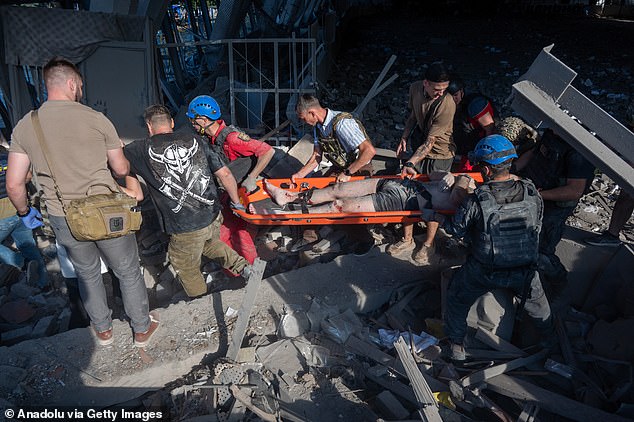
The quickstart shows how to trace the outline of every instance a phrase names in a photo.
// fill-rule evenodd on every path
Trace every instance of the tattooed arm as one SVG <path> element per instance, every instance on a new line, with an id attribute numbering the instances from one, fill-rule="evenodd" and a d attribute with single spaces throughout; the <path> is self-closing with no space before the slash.
<path id="1" fill-rule="evenodd" d="M 417 149 L 407 162 L 412 164 L 412 166 L 404 166 L 402 170 L 401 176 L 409 178 L 417 174 L 415 167 L 419 163 L 428 155 L 432 148 L 436 140 L 436 137 L 428 136 L 425 142 L 419 147 Z"/>

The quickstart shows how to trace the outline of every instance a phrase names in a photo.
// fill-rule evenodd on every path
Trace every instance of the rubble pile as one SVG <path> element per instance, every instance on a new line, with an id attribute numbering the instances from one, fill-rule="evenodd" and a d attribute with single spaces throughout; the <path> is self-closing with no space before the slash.
<path id="1" fill-rule="evenodd" d="M 562 417 L 574 420 L 626 420 L 633 397 L 631 364 L 634 352 L 624 337 L 631 327 L 630 320 L 605 321 L 575 309 L 557 317 L 558 347 L 548 351 L 530 347 L 535 340 L 525 322 L 505 339 L 495 334 L 502 324 L 491 326 L 489 321 L 470 320 L 470 333 L 467 339 L 468 362 L 464 364 L 453 364 L 442 351 L 441 293 L 439 284 L 433 281 L 404 286 L 394 292 L 392 299 L 378 311 L 360 316 L 349 310 L 343 312 L 315 298 L 307 309 L 289 305 L 280 317 L 275 332 L 247 336 L 235 361 L 219 359 L 198 368 L 163 391 L 152 394 L 144 401 L 146 405 L 154 400 L 169 408 L 172 419 L 189 421 L 215 417 L 219 420 L 380 420 L 419 420 L 421 412 L 433 411 L 443 420 L 516 420 L 526 414 L 539 415 L 540 420 L 555 420 Z M 431 394 L 430 402 L 421 402 L 421 379 Z M 488 317 L 495 319 L 495 310 L 487 308 Z"/>
<path id="2" fill-rule="evenodd" d="M 606 231 L 609 225 L 613 206 L 620 193 L 620 187 L 613 182 L 607 175 L 598 174 L 593 181 L 589 192 L 580 199 L 579 204 L 572 215 L 567 222 L 569 226 L 581 228 L 585 230 L 600 233 Z M 634 217 L 630 219 L 621 232 L 626 241 L 630 242 L 634 242 Z"/>
<path id="3" fill-rule="evenodd" d="M 67 294 L 61 290 L 43 289 L 27 277 L 27 272 L 20 272 L 17 268 L 0 263 L 0 328 L 2 345 L 12 345 L 24 340 L 48 336 L 68 330 L 71 319 L 71 313 Z"/>

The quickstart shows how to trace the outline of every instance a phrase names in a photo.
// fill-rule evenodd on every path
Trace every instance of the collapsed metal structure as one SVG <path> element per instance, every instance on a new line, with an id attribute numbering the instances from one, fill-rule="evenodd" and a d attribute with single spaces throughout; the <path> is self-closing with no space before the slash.
<path id="1" fill-rule="evenodd" d="M 4 122 L 3 135 L 8 139 L 13 125 L 30 110 L 39 106 L 46 96 L 41 69 L 50 56 L 61 55 L 78 63 L 85 77 L 85 103 L 107 115 L 113 121 L 124 141 L 144 137 L 145 131 L 141 118 L 144 108 L 153 103 L 166 102 L 176 114 L 194 95 L 211 94 L 219 101 L 226 120 L 261 134 L 291 123 L 283 136 L 270 137 L 269 142 L 288 144 L 302 136 L 294 111 L 297 95 L 315 92 L 327 75 L 337 48 L 337 30 L 351 9 L 381 4 L 386 1 L 266 0 L 262 2 L 227 0 L 220 3 L 201 1 L 167 2 L 160 0 L 141 0 L 134 2 L 105 0 L 88 2 L 86 9 L 0 7 L 4 45 L 2 52 L 0 114 Z M 550 53 L 550 46 L 544 49 L 524 76 L 513 86 L 515 110 L 534 125 L 548 124 L 623 188 L 634 194 L 634 153 L 631 147 L 634 135 L 611 116 L 570 85 L 577 74 Z"/>
<path id="2" fill-rule="evenodd" d="M 634 134 L 570 84 L 578 74 L 550 53 L 553 44 L 544 48 L 528 70 L 513 87 L 513 109 L 535 127 L 545 125 L 552 128 L 570 144 L 580 152 L 594 165 L 609 176 L 631 195 L 634 195 Z"/>
<path id="3" fill-rule="evenodd" d="M 318 81 L 324 80 L 333 52 L 337 25 L 354 1 L 335 3 L 321 0 L 224 1 L 220 3 L 202 1 L 168 2 L 157 0 L 81 2 L 86 10 L 34 7 L 1 7 L 4 47 L 2 58 L 1 77 L 3 136 L 8 139 L 12 127 L 26 112 L 39 106 L 46 98 L 41 69 L 47 60 L 56 55 L 66 57 L 78 64 L 85 77 L 85 104 L 105 113 L 115 124 L 122 138 L 128 140 L 145 136 L 140 119 L 144 108 L 153 103 L 164 102 L 176 112 L 194 96 L 203 93 L 215 95 L 225 111 L 224 115 L 231 123 L 267 131 L 286 121 L 297 94 L 315 91 Z"/>

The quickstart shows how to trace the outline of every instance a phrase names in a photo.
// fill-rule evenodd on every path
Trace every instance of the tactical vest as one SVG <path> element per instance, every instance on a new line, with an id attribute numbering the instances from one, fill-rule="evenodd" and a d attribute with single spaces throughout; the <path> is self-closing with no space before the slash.
<path id="1" fill-rule="evenodd" d="M 512 268 L 531 265 L 537 263 L 538 255 L 541 201 L 535 186 L 529 181 L 521 180 L 523 188 L 523 200 L 513 203 L 498 204 L 492 192 L 489 184 L 483 184 L 476 190 L 475 194 L 481 209 L 484 227 L 482 232 L 472 238 L 472 253 L 475 259 L 484 265 L 496 269 Z"/>
<path id="2" fill-rule="evenodd" d="M 213 149 L 217 152 L 221 153 L 221 157 L 225 159 L 223 160 L 226 166 L 230 161 L 224 150 L 224 144 L 229 134 L 236 132 L 239 139 L 243 141 L 250 141 L 253 139 L 251 137 L 240 129 L 232 125 L 228 125 L 223 128 L 219 133 L 215 140 L 211 145 Z"/>
<path id="3" fill-rule="evenodd" d="M 369 139 L 364 127 L 361 122 L 349 113 L 342 112 L 333 117 L 332 122 L 332 136 L 323 136 L 318 130 L 318 143 L 322 153 L 325 157 L 337 167 L 341 169 L 347 169 L 357 158 L 357 151 L 346 152 L 344 147 L 337 137 L 337 125 L 344 119 L 354 119 L 358 124 L 366 139 Z"/>

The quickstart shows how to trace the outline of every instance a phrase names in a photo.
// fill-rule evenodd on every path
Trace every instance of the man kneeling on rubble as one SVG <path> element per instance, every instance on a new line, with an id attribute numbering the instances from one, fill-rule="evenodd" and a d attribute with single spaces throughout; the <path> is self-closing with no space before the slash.
<path id="1" fill-rule="evenodd" d="M 413 211 L 426 209 L 447 210 L 453 211 L 467 194 L 469 188 L 475 188 L 475 182 L 468 175 L 455 176 L 447 172 L 434 172 L 429 175 L 430 181 L 422 182 L 408 178 L 400 180 L 375 178 L 339 183 L 320 189 L 313 189 L 303 192 L 288 191 L 265 182 L 266 189 L 276 204 L 283 208 L 265 211 L 275 213 L 344 213 L 367 212 Z M 439 226 L 436 221 L 428 221 L 427 226 L 427 234 L 425 243 L 429 247 L 422 250 L 430 250 Z M 421 265 L 429 263 L 430 254 L 419 256 L 415 253 L 414 260 Z M 250 213 L 263 213 L 253 204 L 249 208 Z"/>
<path id="2" fill-rule="evenodd" d="M 445 331 L 451 342 L 451 359 L 457 361 L 464 361 L 466 357 L 463 342 L 467 327 L 466 318 L 470 308 L 479 296 L 495 289 L 508 288 L 521 298 L 519 313 L 524 308 L 542 334 L 541 347 L 552 346 L 553 332 L 550 307 L 537 273 L 539 237 L 543 212 L 543 201 L 532 182 L 512 176 L 510 172 L 512 159 L 517 157 L 515 149 L 508 139 L 500 135 L 490 135 L 479 141 L 470 157 L 471 163 L 478 164 L 485 182 L 466 198 L 451 219 L 430 210 L 424 210 L 424 219 L 439 221 L 448 233 L 466 240 L 470 247 L 466 263 L 454 273 L 447 295 L 447 311 L 445 319 Z"/>

